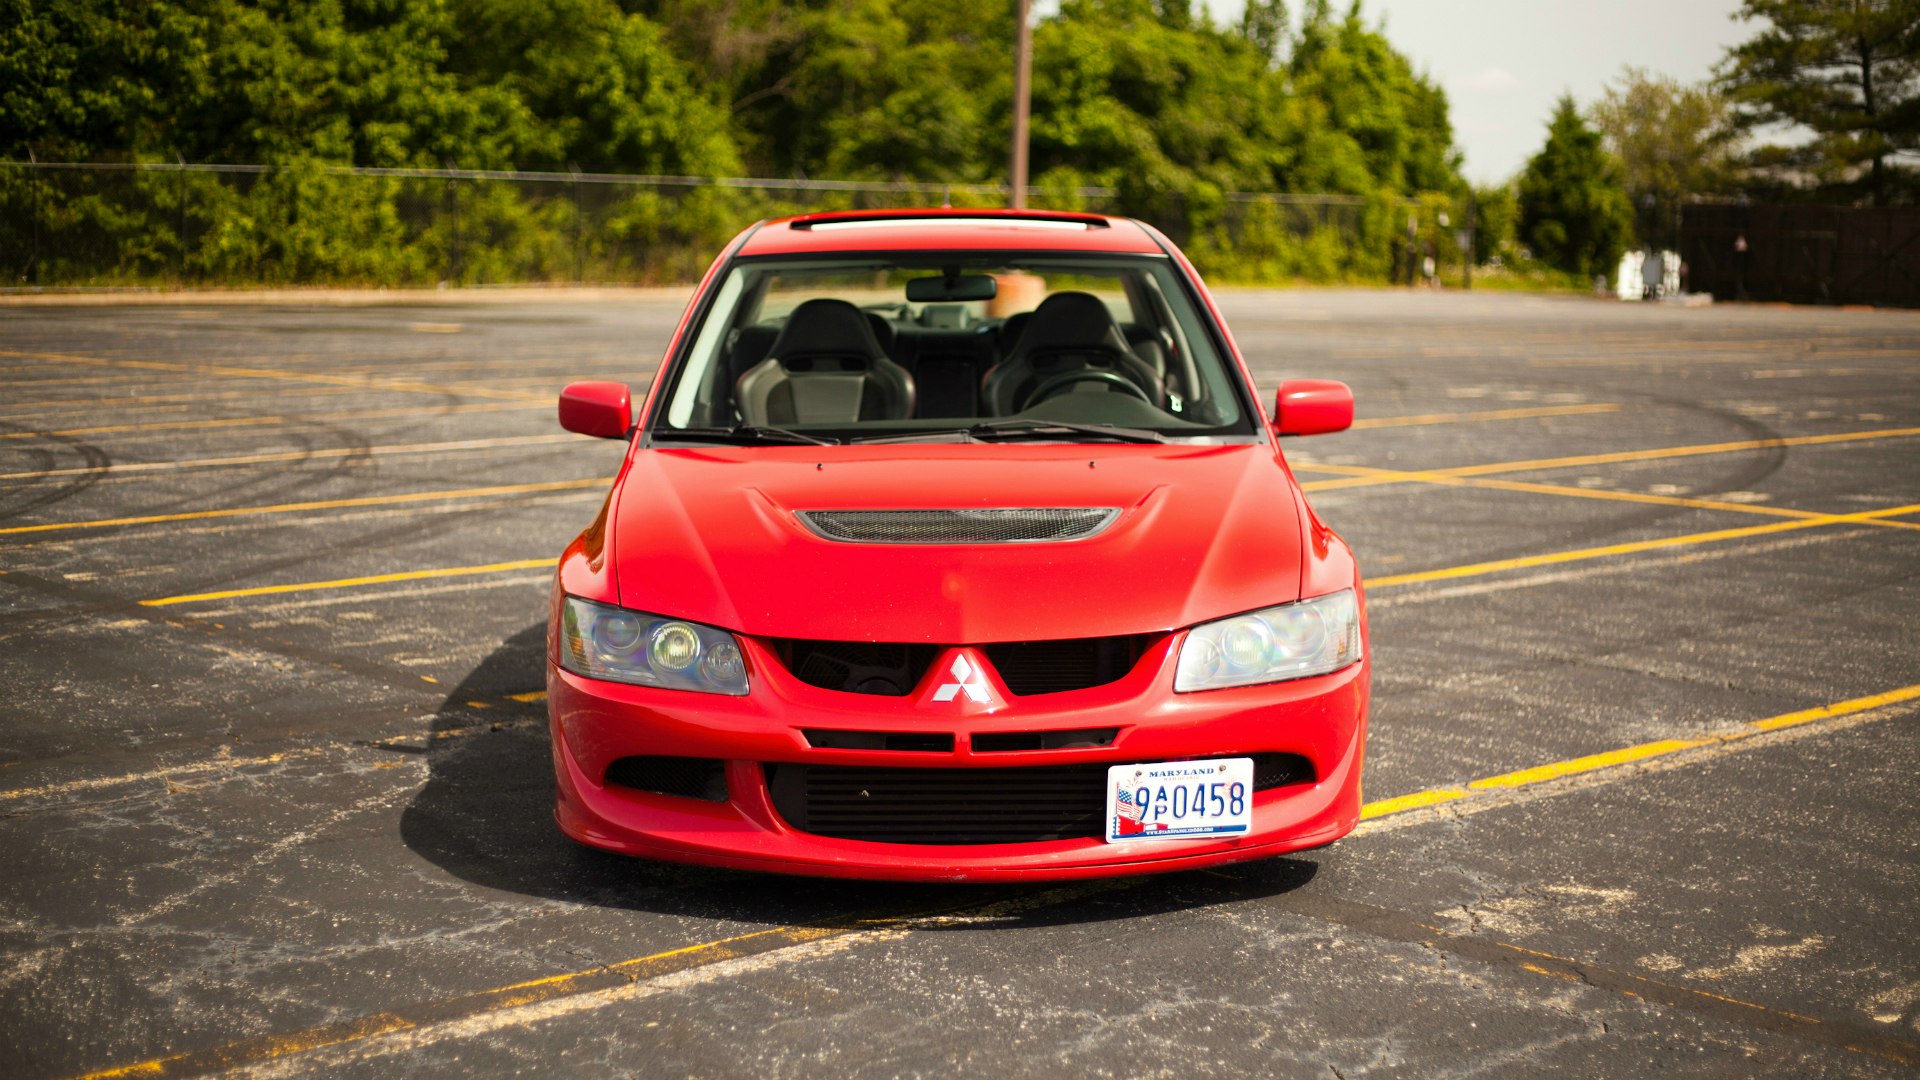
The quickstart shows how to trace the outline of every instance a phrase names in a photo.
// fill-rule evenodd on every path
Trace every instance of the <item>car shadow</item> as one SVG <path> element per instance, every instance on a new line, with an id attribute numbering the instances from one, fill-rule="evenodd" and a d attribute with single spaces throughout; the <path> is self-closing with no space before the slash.
<path id="1" fill-rule="evenodd" d="M 933 926 L 1028 926 L 1124 919 L 1280 895 L 1307 884 L 1317 873 L 1317 856 L 1273 859 L 1229 868 L 1077 883 L 994 885 L 917 884 L 816 879 L 668 864 L 597 851 L 576 844 L 560 833 L 552 818 L 553 779 L 544 702 L 512 700 L 544 685 L 544 622 L 513 634 L 447 695 L 424 741 L 379 743 L 379 749 L 426 756 L 428 780 L 402 813 L 400 836 L 411 851 L 460 879 L 490 889 L 546 900 L 679 916 L 782 925 L 844 925 L 849 918 L 889 918 L 922 911 L 981 912 L 980 920 L 956 918 Z"/>

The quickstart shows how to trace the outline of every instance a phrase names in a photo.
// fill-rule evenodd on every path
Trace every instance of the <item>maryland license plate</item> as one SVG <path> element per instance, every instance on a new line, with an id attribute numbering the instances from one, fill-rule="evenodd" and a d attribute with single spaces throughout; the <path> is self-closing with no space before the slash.
<path id="1" fill-rule="evenodd" d="M 1248 757 L 1111 766 L 1107 779 L 1105 840 L 1111 842 L 1156 839 L 1188 839 L 1247 834 L 1251 824 L 1253 761 Z"/>

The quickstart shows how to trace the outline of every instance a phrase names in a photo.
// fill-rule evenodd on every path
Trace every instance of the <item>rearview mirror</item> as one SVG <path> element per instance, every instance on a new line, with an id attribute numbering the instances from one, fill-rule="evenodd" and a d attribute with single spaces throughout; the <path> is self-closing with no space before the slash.
<path id="1" fill-rule="evenodd" d="M 911 279 L 906 283 L 906 296 L 909 301 L 917 303 L 979 301 L 992 300 L 997 292 L 997 282 L 992 276 L 979 274 L 954 275 Z"/>
<path id="2" fill-rule="evenodd" d="M 1353 421 L 1354 403 L 1351 389 L 1345 383 L 1329 380 L 1298 379 L 1282 382 L 1276 396 L 1273 428 L 1278 435 L 1309 435 L 1336 432 L 1348 429 Z"/>
<path id="3" fill-rule="evenodd" d="M 599 438 L 626 438 L 632 429 L 632 413 L 629 387 L 624 383 L 605 381 L 583 381 L 569 384 L 561 391 L 558 406 L 558 418 L 561 426 L 568 431 Z"/>

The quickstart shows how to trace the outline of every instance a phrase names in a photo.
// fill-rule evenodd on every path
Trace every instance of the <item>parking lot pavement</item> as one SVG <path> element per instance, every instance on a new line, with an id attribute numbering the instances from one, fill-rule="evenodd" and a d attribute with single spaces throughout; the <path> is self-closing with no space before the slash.
<path id="1" fill-rule="evenodd" d="M 0 899 L 0 1058 L 8 1075 L 507 1073 L 740 1076 L 1190 1076 L 1516 1073 L 1913 1076 L 1920 1052 L 1920 313 L 1729 306 L 1694 309 L 1495 294 L 1222 290 L 1219 302 L 1265 392 L 1287 376 L 1342 378 L 1356 389 L 1355 430 L 1288 444 L 1289 459 L 1323 517 L 1351 540 L 1367 573 L 1376 670 L 1364 825 L 1331 850 L 1223 870 L 1062 886 L 930 887 L 787 879 L 652 864 L 575 849 L 552 827 L 541 651 L 549 562 L 594 513 L 622 448 L 558 432 L 553 395 L 578 377 L 648 383 L 680 308 L 661 296 L 373 305 L 16 306 L 0 309 Z"/>

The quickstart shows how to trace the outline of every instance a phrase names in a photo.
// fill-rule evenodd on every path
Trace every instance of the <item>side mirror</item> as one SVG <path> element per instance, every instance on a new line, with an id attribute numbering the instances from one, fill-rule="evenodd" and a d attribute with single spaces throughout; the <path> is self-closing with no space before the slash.
<path id="1" fill-rule="evenodd" d="M 558 422 L 567 431 L 600 438 L 626 438 L 632 429 L 632 412 L 629 387 L 624 383 L 605 381 L 585 381 L 568 384 L 561 392 L 558 405 Z"/>
<path id="2" fill-rule="evenodd" d="M 1277 391 L 1273 426 L 1278 435 L 1308 435 L 1338 432 L 1348 429 L 1353 421 L 1354 403 L 1351 389 L 1345 383 L 1329 380 L 1300 379 L 1284 381 Z"/>

